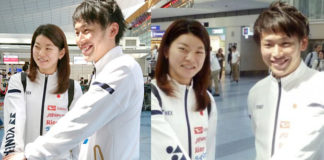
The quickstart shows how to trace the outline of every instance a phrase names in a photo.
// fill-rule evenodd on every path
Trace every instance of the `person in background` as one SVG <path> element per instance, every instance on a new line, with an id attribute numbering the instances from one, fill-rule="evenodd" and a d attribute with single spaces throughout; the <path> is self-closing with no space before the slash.
<path id="1" fill-rule="evenodd" d="M 313 50 L 313 51 L 307 54 L 306 58 L 305 59 L 305 63 L 308 67 L 312 68 L 312 65 L 313 61 L 314 61 L 318 59 L 318 55 L 319 51 L 323 50 L 322 49 L 322 45 L 318 43 L 316 43 L 315 45 L 314 43 Z"/>
<path id="2" fill-rule="evenodd" d="M 270 75 L 256 83 L 249 91 L 248 100 L 248 111 L 251 118 L 253 130 L 255 137 L 256 160 L 324 160 L 324 140 L 324 111 L 323 106 L 324 102 L 323 93 L 324 87 L 323 83 L 324 79 L 324 73 L 311 69 L 302 61 L 301 52 L 307 49 L 309 32 L 309 23 L 306 17 L 294 7 L 280 1 L 275 1 L 265 10 L 258 17 L 254 25 L 254 38 L 257 44 L 260 46 L 262 58 L 271 71 Z"/>
<path id="3" fill-rule="evenodd" d="M 210 83 L 208 88 L 210 89 L 208 89 L 212 94 L 212 82 L 214 82 L 215 96 L 220 96 L 219 85 L 219 73 L 221 69 L 219 62 L 217 58 L 217 53 L 216 55 L 214 51 L 212 51 L 212 49 L 210 46 L 211 51 L 210 52 L 210 62 L 211 70 Z"/>
<path id="4" fill-rule="evenodd" d="M 84 78 L 82 76 L 80 79 L 80 85 L 84 85 Z"/>
<path id="5" fill-rule="evenodd" d="M 156 45 L 154 45 L 152 50 L 151 51 L 151 60 L 157 61 L 158 53 L 158 46 Z"/>
<path id="6" fill-rule="evenodd" d="M 59 120 L 56 124 L 46 135 L 38 137 L 35 141 L 26 145 L 24 155 L 27 159 L 32 160 L 38 159 L 41 160 L 50 159 L 67 151 L 82 142 L 80 151 L 79 160 L 92 160 L 96 159 L 115 160 L 139 160 L 140 118 L 144 95 L 144 82 L 141 68 L 134 58 L 128 55 L 123 54 L 122 49 L 118 44 L 126 28 L 124 17 L 118 5 L 115 1 L 107 0 L 87 0 L 78 5 L 73 14 L 73 21 L 76 37 L 77 46 L 81 49 L 86 61 L 94 63 L 95 71 L 89 89 L 74 105 L 72 110 L 65 116 Z M 14 156 L 22 156 L 18 154 Z"/>
<path id="7" fill-rule="evenodd" d="M 220 67 L 219 80 L 221 80 L 222 76 L 222 75 L 224 68 L 223 62 L 225 58 L 223 53 L 223 49 L 221 48 L 219 48 L 217 53 L 216 56 L 218 60 Z"/>
<path id="8" fill-rule="evenodd" d="M 29 64 L 27 61 L 22 68 L 23 72 L 28 73 L 28 70 L 29 66 L 28 68 Z"/>
<path id="9" fill-rule="evenodd" d="M 229 64 L 230 69 L 230 73 L 229 74 L 231 78 L 232 75 L 232 63 L 231 65 L 232 57 L 232 50 L 230 46 L 228 49 L 227 63 Z"/>
<path id="10" fill-rule="evenodd" d="M 233 80 L 237 82 L 238 84 L 239 76 L 240 76 L 239 69 L 240 58 L 240 54 L 237 50 L 237 48 L 234 44 L 234 47 L 233 45 L 231 49 L 232 53 L 232 57 L 231 61 L 233 73 Z"/>
<path id="11" fill-rule="evenodd" d="M 324 71 L 324 51 L 322 50 L 321 49 L 318 53 L 318 59 L 315 59 L 312 63 L 312 68 L 317 70 L 320 71 Z"/>
<path id="12" fill-rule="evenodd" d="M 210 41 L 209 36 L 205 28 L 198 21 L 187 19 L 181 19 L 173 22 L 167 29 L 163 37 L 160 45 L 155 78 L 152 82 L 151 107 L 152 105 L 151 116 L 151 160 L 184 159 L 188 159 L 215 160 L 216 140 L 216 131 L 217 115 L 216 104 L 212 95 L 207 90 L 210 77 Z"/>
<path id="13" fill-rule="evenodd" d="M 45 136 L 55 123 L 69 111 L 69 96 L 68 89 L 71 84 L 74 89 L 73 101 L 71 102 L 72 106 L 82 94 L 80 85 L 75 81 L 69 81 L 70 72 L 69 53 L 67 42 L 63 31 L 58 27 L 52 24 L 40 25 L 35 31 L 32 38 L 31 47 L 31 59 L 30 72 L 27 74 L 23 72 L 14 75 L 10 78 L 8 90 L 5 96 L 4 103 L 4 134 L 1 149 L 1 153 L 5 160 L 16 153 L 24 152 L 27 144 L 34 141 L 39 136 Z M 78 159 L 79 149 L 77 145 L 71 148 L 72 152 L 66 150 L 60 154 L 53 156 L 54 159 L 67 160 L 73 157 L 72 159 Z M 22 77 L 25 77 L 25 88 L 22 83 Z"/>
<path id="14" fill-rule="evenodd" d="M 13 74 L 9 71 L 7 74 L 7 79 L 10 80 L 10 79 L 12 75 Z"/>

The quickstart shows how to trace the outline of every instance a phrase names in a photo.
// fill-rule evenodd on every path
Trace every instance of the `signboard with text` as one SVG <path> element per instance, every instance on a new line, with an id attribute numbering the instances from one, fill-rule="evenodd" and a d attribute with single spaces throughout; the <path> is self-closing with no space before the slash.
<path id="1" fill-rule="evenodd" d="M 19 60 L 17 55 L 4 55 L 3 60 L 4 63 L 7 64 L 18 64 L 18 62 Z"/>

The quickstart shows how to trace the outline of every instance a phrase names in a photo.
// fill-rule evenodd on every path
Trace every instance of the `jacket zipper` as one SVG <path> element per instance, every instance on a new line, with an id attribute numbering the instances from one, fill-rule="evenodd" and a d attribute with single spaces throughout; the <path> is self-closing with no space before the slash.
<path id="1" fill-rule="evenodd" d="M 47 85 L 48 75 L 45 75 L 45 80 L 43 94 L 42 105 L 41 114 L 40 129 L 40 135 L 43 135 L 43 122 L 44 108 L 45 102 L 46 90 L 47 86 L 46 88 Z"/>
<path id="2" fill-rule="evenodd" d="M 186 86 L 185 95 L 185 100 L 184 98 L 185 104 L 185 110 L 186 116 L 187 126 L 188 132 L 187 130 L 188 134 L 188 144 L 189 146 L 188 147 L 190 160 L 192 156 L 192 151 L 191 147 L 192 149 L 191 142 L 191 133 L 190 124 L 188 116 L 187 101 L 188 93 L 188 89 Z"/>
<path id="3" fill-rule="evenodd" d="M 271 157 L 273 156 L 275 149 L 275 145 L 276 135 L 277 125 L 279 110 L 281 95 L 281 82 L 279 79 L 278 86 L 279 90 L 277 104 L 276 111 L 275 120 L 274 129 L 272 142 Z"/>

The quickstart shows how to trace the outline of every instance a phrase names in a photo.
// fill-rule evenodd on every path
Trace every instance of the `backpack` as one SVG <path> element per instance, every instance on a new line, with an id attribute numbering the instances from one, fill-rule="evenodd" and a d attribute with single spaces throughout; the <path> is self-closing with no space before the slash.
<path id="1" fill-rule="evenodd" d="M 69 80 L 68 96 L 68 111 L 69 109 L 74 97 L 74 80 L 70 79 Z M 21 72 L 21 82 L 23 85 L 24 93 L 26 89 L 26 78 L 27 74 L 25 72 Z"/>
<path id="2" fill-rule="evenodd" d="M 155 85 L 151 83 L 151 90 L 154 95 L 157 99 L 160 107 L 162 108 L 162 103 L 161 98 L 157 89 Z M 208 118 L 209 117 L 211 109 L 211 103 L 209 103 L 207 107 L 208 114 Z"/>
<path id="3" fill-rule="evenodd" d="M 311 67 L 311 63 L 313 55 L 313 52 L 312 52 L 308 53 L 308 55 L 306 56 L 306 60 L 308 56 L 310 53 L 310 58 L 309 59 L 307 63 L 306 61 L 306 65 L 309 67 Z"/>

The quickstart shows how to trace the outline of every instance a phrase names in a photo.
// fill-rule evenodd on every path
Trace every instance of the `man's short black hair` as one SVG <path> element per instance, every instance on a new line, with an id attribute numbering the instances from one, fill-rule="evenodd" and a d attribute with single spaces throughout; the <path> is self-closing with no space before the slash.
<path id="1" fill-rule="evenodd" d="M 119 25 L 119 30 L 117 35 L 116 36 L 115 40 L 116 44 L 118 44 L 126 29 L 126 23 L 123 15 L 121 10 L 118 5 L 114 0 L 86 0 L 80 4 L 76 9 L 72 17 L 74 26 L 76 22 L 83 20 L 87 23 L 89 24 L 93 23 L 97 23 L 101 25 L 102 29 L 104 29 L 109 25 L 115 22 Z"/>
<path id="2" fill-rule="evenodd" d="M 275 1 L 270 5 L 268 9 L 262 12 L 257 19 L 254 25 L 254 38 L 257 43 L 260 44 L 262 33 L 267 32 L 280 33 L 284 33 L 289 37 L 293 36 L 297 36 L 300 41 L 302 39 L 309 36 L 309 23 L 307 18 L 299 11 L 293 6 L 291 6 L 284 2 L 279 1 Z"/>

